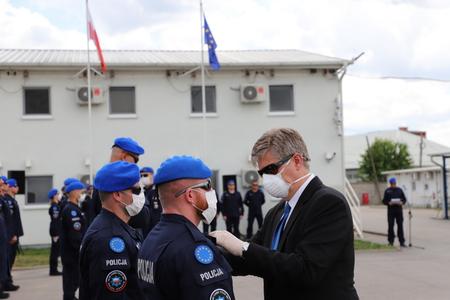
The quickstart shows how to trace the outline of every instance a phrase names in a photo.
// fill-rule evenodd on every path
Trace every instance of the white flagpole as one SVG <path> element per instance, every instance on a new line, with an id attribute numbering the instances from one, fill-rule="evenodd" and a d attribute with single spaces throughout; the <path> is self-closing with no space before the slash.
<path id="1" fill-rule="evenodd" d="M 201 32 L 201 85 L 202 103 L 203 135 L 203 155 L 202 160 L 203 158 L 206 162 L 207 160 L 207 148 L 206 150 L 207 145 L 206 140 L 207 140 L 206 133 L 206 106 L 205 83 L 205 79 L 204 56 L 204 18 L 203 5 L 202 0 L 200 0 L 200 10 Z"/>
<path id="2" fill-rule="evenodd" d="M 94 164 L 93 157 L 93 129 L 92 118 L 92 114 L 91 83 L 91 69 L 90 60 L 89 39 L 90 41 L 89 34 L 90 36 L 89 29 L 89 19 L 88 0 L 86 0 L 86 16 L 87 50 L 87 66 L 86 70 L 87 72 L 88 94 L 88 109 L 89 143 L 89 161 L 90 159 L 89 166 L 89 184 L 93 185 L 93 162 Z"/>

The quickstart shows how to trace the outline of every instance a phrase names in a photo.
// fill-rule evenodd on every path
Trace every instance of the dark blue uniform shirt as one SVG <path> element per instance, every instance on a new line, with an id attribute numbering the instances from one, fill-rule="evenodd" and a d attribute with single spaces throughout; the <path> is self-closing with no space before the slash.
<path id="1" fill-rule="evenodd" d="M 5 195 L 4 199 L 10 211 L 10 215 L 9 224 L 7 224 L 12 235 L 13 236 L 17 236 L 17 238 L 24 235 L 20 212 L 19 207 L 17 202 L 13 197 L 9 195 Z"/>
<path id="2" fill-rule="evenodd" d="M 79 207 L 71 202 L 67 202 L 61 214 L 61 257 L 63 264 L 78 263 L 79 257 L 79 251 L 83 235 L 86 229 L 85 226 L 85 220 Z"/>
<path id="3" fill-rule="evenodd" d="M 403 204 L 405 204 L 407 200 L 402 189 L 398 187 L 390 187 L 385 190 L 385 191 L 383 199 L 383 204 L 387 205 L 388 206 L 388 210 L 395 211 L 401 211 L 403 206 L 399 205 L 389 205 L 389 202 L 394 199 L 400 199 Z"/>
<path id="4" fill-rule="evenodd" d="M 138 264 L 138 274 L 140 285 L 147 299 L 174 299 L 192 300 L 211 299 L 216 300 L 221 299 L 225 300 L 234 299 L 231 272 L 231 267 L 213 243 L 207 238 L 188 220 L 184 216 L 173 214 L 163 214 L 159 222 L 146 238 L 139 253 Z"/>
<path id="5" fill-rule="evenodd" d="M 80 257 L 81 273 L 80 300 L 84 299 L 88 300 L 99 299 L 142 299 L 143 295 L 139 289 L 137 277 L 137 255 L 142 239 L 139 233 L 108 210 L 103 209 L 90 226 L 82 242 Z"/>
<path id="6" fill-rule="evenodd" d="M 60 230 L 61 225 L 60 218 L 60 213 L 61 213 L 59 204 L 53 203 L 51 203 L 50 207 L 48 212 L 50 217 L 50 227 L 49 232 L 51 237 L 55 237 L 60 235 Z"/>
<path id="7" fill-rule="evenodd" d="M 244 214 L 244 210 L 242 198 L 240 192 L 236 191 L 234 193 L 230 193 L 226 191 L 223 194 L 220 201 L 221 203 L 221 211 L 224 216 L 231 217 L 238 217 Z"/>
<path id="8" fill-rule="evenodd" d="M 245 204 L 249 207 L 249 215 L 253 214 L 256 215 L 262 215 L 262 206 L 265 202 L 265 198 L 264 193 L 260 190 L 254 192 L 250 190 L 246 193 L 244 203 Z"/>

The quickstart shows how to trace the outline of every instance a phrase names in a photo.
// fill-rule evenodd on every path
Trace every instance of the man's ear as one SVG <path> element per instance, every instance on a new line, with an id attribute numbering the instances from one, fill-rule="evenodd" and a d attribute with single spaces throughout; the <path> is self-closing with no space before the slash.
<path id="1" fill-rule="evenodd" d="M 194 190 L 190 189 L 187 189 L 185 193 L 184 194 L 184 198 L 188 203 L 193 204 L 194 204 L 194 194 L 193 196 Z"/>

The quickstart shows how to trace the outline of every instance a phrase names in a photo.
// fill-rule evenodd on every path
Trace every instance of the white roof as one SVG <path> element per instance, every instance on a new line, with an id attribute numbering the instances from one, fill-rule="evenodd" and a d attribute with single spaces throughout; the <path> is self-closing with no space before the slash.
<path id="1" fill-rule="evenodd" d="M 429 172 L 440 171 L 442 168 L 438 166 L 429 166 L 431 167 L 414 168 L 397 170 L 393 170 L 381 172 L 381 174 L 385 175 L 396 174 L 408 173 L 423 172 Z"/>
<path id="2" fill-rule="evenodd" d="M 392 141 L 407 144 L 409 152 L 413 161 L 413 166 L 420 166 L 420 137 L 411 133 L 399 130 L 390 130 L 388 131 L 380 131 L 357 135 L 345 136 L 344 142 L 345 156 L 345 169 L 355 169 L 359 168 L 359 163 L 361 160 L 361 155 L 367 150 L 366 134 L 367 135 L 371 144 L 375 141 L 376 138 L 387 139 Z M 450 148 L 427 139 L 423 140 L 424 145 L 422 157 L 422 166 L 434 166 L 429 155 L 437 153 L 450 152 Z"/>
<path id="3" fill-rule="evenodd" d="M 223 67 L 281 67 L 290 68 L 294 67 L 323 68 L 340 68 L 349 61 L 346 60 L 307 52 L 299 50 L 240 50 L 238 51 L 216 51 L 219 61 Z M 166 67 L 187 67 L 198 66 L 201 58 L 200 51 L 180 51 L 158 50 L 104 50 L 103 53 L 106 64 L 111 67 L 146 67 L 151 68 Z M 38 49 L 0 49 L 0 67 L 39 68 L 47 68 L 76 67 L 85 66 L 87 61 L 87 51 L 83 50 L 60 50 Z M 92 50 L 90 53 L 91 60 L 94 65 L 99 63 L 96 51 Z M 205 50 L 205 62 L 208 62 L 207 55 L 209 55 Z"/>

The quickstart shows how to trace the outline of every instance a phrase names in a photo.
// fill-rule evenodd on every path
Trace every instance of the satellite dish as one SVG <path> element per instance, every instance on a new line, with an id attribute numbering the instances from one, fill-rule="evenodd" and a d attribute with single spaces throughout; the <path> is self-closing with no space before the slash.
<path id="1" fill-rule="evenodd" d="M 257 91 L 256 87 L 252 86 L 246 86 L 243 91 L 243 96 L 244 94 L 245 99 L 250 100 L 254 100 L 257 96 Z"/>

